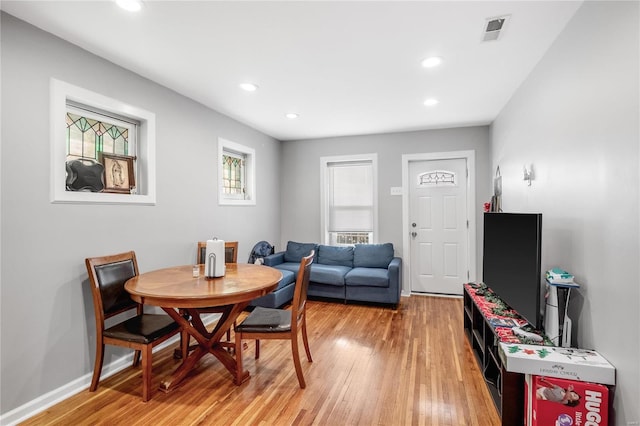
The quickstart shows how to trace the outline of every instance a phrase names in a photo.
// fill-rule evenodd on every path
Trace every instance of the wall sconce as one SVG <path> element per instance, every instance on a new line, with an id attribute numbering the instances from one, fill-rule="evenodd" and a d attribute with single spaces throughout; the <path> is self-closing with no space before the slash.
<path id="1" fill-rule="evenodd" d="M 527 181 L 529 187 L 530 185 L 531 187 L 531 181 L 535 179 L 533 166 L 532 163 L 529 167 L 525 166 L 523 172 L 524 176 L 523 180 Z"/>

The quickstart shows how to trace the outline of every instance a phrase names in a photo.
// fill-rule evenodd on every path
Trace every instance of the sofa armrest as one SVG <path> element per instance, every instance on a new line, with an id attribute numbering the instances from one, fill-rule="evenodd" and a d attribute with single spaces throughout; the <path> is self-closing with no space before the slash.
<path id="1" fill-rule="evenodd" d="M 283 251 L 265 257 L 264 260 L 264 265 L 269 266 L 274 266 L 279 264 L 284 263 L 284 256 L 285 252 Z"/>
<path id="2" fill-rule="evenodd" d="M 397 304 L 400 300 L 402 284 L 402 259 L 399 257 L 394 257 L 390 263 L 388 267 L 389 273 L 389 286 L 393 293 L 396 298 L 395 304 L 396 302 Z"/>

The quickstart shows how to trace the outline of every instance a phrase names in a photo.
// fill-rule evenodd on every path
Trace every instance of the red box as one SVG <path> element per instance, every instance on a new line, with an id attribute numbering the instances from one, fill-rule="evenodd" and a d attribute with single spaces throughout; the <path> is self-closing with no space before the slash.
<path id="1" fill-rule="evenodd" d="M 608 426 L 609 390 L 607 386 L 593 383 L 531 375 L 526 375 L 525 386 L 525 425 L 530 426 Z"/>

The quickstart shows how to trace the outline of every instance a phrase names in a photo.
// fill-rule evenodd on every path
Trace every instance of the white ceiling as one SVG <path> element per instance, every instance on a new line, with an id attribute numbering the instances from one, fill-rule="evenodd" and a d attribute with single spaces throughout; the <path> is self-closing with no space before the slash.
<path id="1" fill-rule="evenodd" d="M 287 140 L 486 124 L 491 123 L 581 5 L 582 1 L 379 1 L 375 2 L 355 1 L 224 2 L 220 1 L 146 1 L 140 13 L 126 12 L 110 1 L 2 1 L 1 8 L 11 14 L 280 140 Z M 486 18 L 511 15 L 498 41 L 481 42 Z M 445 61 L 437 69 L 424 69 L 420 61 L 431 55 L 441 56 Z M 251 93 L 240 90 L 237 85 L 248 81 L 256 83 L 260 89 Z M 441 102 L 434 107 L 425 107 L 422 102 L 429 97 L 436 97 Z M 293 111 L 301 114 L 297 120 L 287 119 L 284 114 Z"/>

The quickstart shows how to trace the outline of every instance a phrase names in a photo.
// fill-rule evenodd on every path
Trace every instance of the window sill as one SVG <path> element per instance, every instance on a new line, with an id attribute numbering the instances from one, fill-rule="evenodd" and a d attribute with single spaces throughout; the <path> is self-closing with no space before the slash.
<path id="1" fill-rule="evenodd" d="M 156 205 L 155 198 L 149 195 L 131 194 L 102 193 L 82 192 L 75 192 L 63 190 L 59 194 L 55 194 L 51 202 L 55 204 L 57 203 L 76 204 L 126 204 L 149 205 Z"/>
<path id="2" fill-rule="evenodd" d="M 220 199 L 218 203 L 220 205 L 230 205 L 245 206 L 249 206 L 256 205 L 256 204 L 255 200 L 242 200 L 224 199 Z"/>

